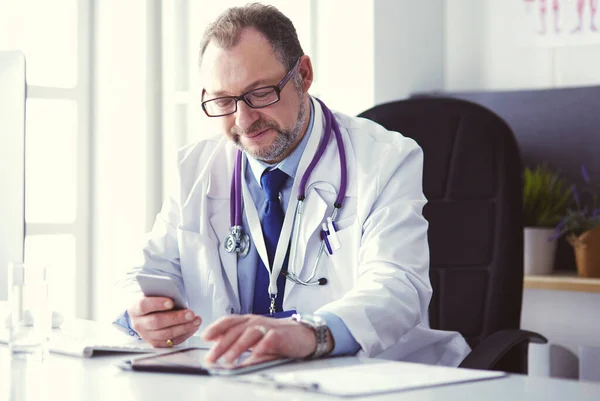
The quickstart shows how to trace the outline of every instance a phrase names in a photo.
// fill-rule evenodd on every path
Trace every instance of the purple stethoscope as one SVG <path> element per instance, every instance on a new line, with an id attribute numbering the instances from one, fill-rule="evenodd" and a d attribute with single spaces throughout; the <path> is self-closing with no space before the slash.
<path id="1" fill-rule="evenodd" d="M 327 284 L 327 279 L 323 277 L 315 280 L 316 271 L 320 260 L 326 248 L 330 251 L 330 247 L 327 237 L 336 228 L 334 222 L 346 193 L 347 183 L 347 171 L 346 156 L 339 127 L 332 113 L 321 100 L 316 99 L 321 105 L 325 119 L 325 129 L 316 152 L 301 179 L 298 190 L 296 209 L 294 218 L 290 265 L 284 273 L 287 279 L 297 284 L 306 286 L 315 285 L 323 285 Z M 335 201 L 332 214 L 322 226 L 321 237 L 321 245 L 310 276 L 305 280 L 300 279 L 295 270 L 296 251 L 298 245 L 299 233 L 303 217 L 303 203 L 305 199 L 307 181 L 323 154 L 331 137 L 333 131 L 338 146 L 341 173 L 340 188 Z M 242 224 L 243 200 L 241 184 L 242 151 L 238 150 L 231 182 L 230 203 L 230 234 L 225 238 L 224 245 L 227 252 L 236 253 L 242 258 L 246 256 L 250 249 L 250 236 L 243 231 Z"/>

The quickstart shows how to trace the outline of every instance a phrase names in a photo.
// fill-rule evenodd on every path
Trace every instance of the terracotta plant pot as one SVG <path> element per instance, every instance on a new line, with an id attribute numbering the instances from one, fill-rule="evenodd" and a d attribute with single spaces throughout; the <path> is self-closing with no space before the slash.
<path id="1" fill-rule="evenodd" d="M 577 237 L 573 236 L 568 237 L 568 241 L 574 248 L 576 263 L 579 277 L 600 277 L 600 226 L 599 226 L 587 231 Z"/>

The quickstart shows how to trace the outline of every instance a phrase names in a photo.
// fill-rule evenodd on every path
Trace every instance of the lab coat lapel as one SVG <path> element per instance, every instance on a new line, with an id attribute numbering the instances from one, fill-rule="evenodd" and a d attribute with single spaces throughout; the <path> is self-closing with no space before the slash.
<path id="1" fill-rule="evenodd" d="M 227 252 L 223 244 L 226 237 L 230 232 L 230 187 L 234 164 L 235 157 L 237 150 L 233 145 L 226 143 L 225 157 L 218 160 L 214 160 L 214 164 L 210 170 L 209 180 L 207 194 L 208 199 L 211 206 L 209 212 L 212 216 L 210 218 L 210 224 L 218 240 L 218 250 L 222 268 L 229 285 L 227 289 L 230 300 L 240 310 L 239 300 L 237 270 L 237 254 Z"/>
<path id="2" fill-rule="evenodd" d="M 296 261 L 296 274 L 303 279 L 309 278 L 320 244 L 319 240 L 321 225 L 333 211 L 333 204 L 340 188 L 341 168 L 337 143 L 332 132 L 332 136 L 324 153 L 312 173 L 307 183 L 306 198 L 304 204 L 304 220 L 300 230 Z M 356 166 L 355 153 L 351 141 L 345 128 L 340 126 L 347 163 L 347 184 L 346 197 L 355 197 L 357 193 Z M 325 122 L 320 104 L 315 99 L 315 119 L 313 135 L 317 134 L 319 138 L 323 135 Z M 288 297 L 292 290 L 300 285 L 287 280 L 285 296 Z M 309 159 L 313 158 L 315 151 L 309 155 Z M 349 212 L 342 207 L 343 213 Z M 310 248 L 307 246 L 310 240 Z"/>
<path id="3" fill-rule="evenodd" d="M 319 180 L 326 180 L 320 171 L 328 170 L 322 166 L 329 163 L 321 157 L 306 184 L 305 200 L 303 206 L 303 216 L 298 235 L 299 240 L 295 251 L 295 257 L 294 273 L 300 276 L 306 265 L 311 263 L 307 261 L 307 244 L 310 237 L 319 231 L 327 210 L 327 204 L 319 194 L 316 189 L 321 187 Z M 324 126 L 325 122 L 320 104 L 316 100 L 312 100 L 315 112 L 313 129 L 310 140 L 303 154 L 295 180 L 300 181 L 308 166 L 316 153 L 317 147 L 324 133 Z M 289 280 L 287 280 L 284 298 L 284 303 L 290 292 L 299 285 Z M 289 263 L 291 266 L 294 262 L 290 260 Z M 293 250 L 290 255 L 294 255 Z"/>

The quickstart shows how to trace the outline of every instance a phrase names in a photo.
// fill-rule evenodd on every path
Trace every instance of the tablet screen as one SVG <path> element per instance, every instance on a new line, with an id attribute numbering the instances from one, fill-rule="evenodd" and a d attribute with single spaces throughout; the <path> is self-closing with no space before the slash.
<path id="1" fill-rule="evenodd" d="M 218 364 L 212 365 L 206 365 L 204 361 L 204 357 L 209 350 L 205 348 L 189 348 L 185 349 L 138 358 L 131 360 L 131 368 L 134 370 L 141 370 L 186 373 L 228 375 L 233 374 L 240 374 L 284 363 L 290 361 L 287 359 L 270 359 L 251 365 L 245 365 L 244 362 L 252 354 L 249 352 L 245 352 L 231 365 Z"/>

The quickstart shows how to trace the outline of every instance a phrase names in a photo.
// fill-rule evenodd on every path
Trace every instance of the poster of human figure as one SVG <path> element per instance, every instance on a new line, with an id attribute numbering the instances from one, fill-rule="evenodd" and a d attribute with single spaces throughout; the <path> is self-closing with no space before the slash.
<path id="1" fill-rule="evenodd" d="M 600 43 L 600 25 L 599 6 L 600 0 L 523 0 L 528 29 L 530 33 L 534 35 L 536 45 L 559 46 L 580 45 Z"/>

